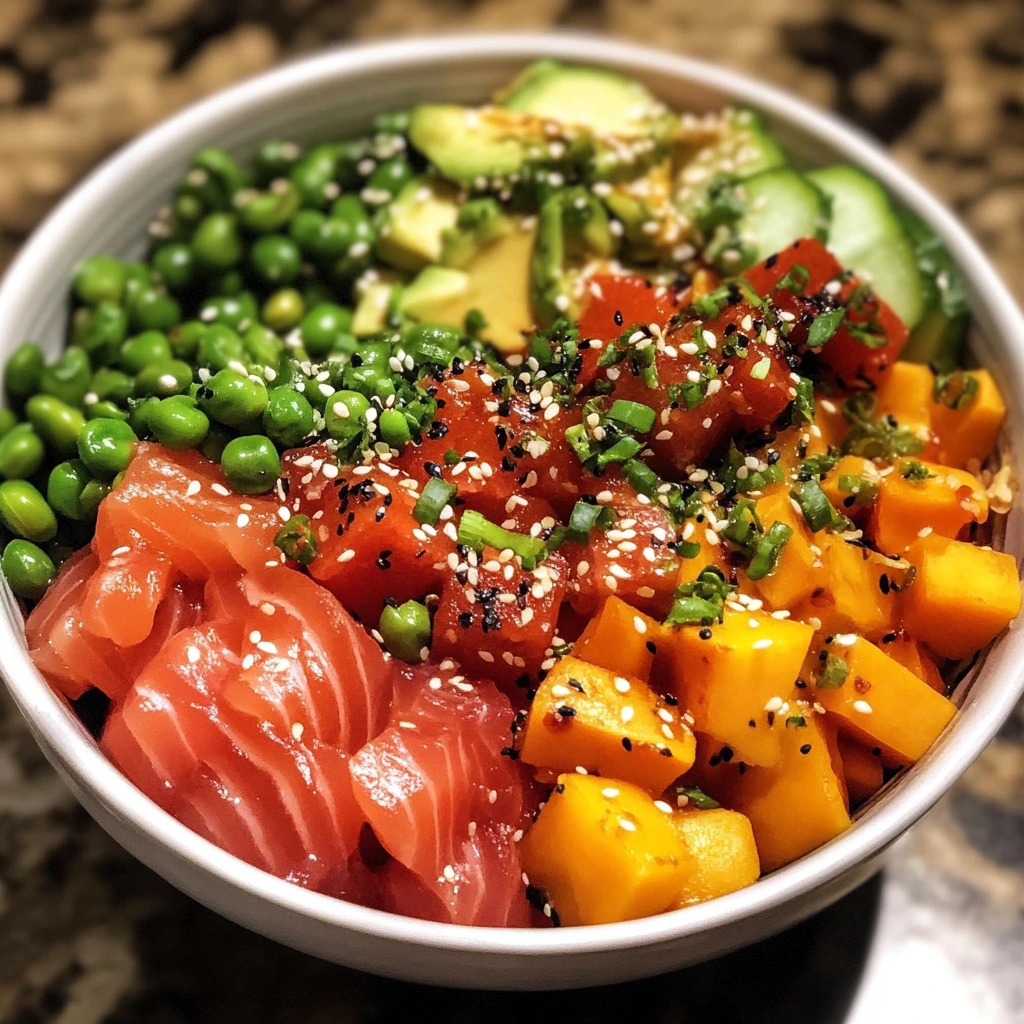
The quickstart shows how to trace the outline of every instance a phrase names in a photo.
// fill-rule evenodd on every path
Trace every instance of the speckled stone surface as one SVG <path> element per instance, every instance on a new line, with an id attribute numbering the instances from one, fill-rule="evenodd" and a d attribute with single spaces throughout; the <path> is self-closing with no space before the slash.
<path id="1" fill-rule="evenodd" d="M 1024 1020 L 1024 716 L 1019 711 L 951 794 L 891 853 L 887 872 L 825 913 L 766 943 L 658 981 L 579 993 L 498 995 L 409 987 L 323 964 L 245 932 L 193 903 L 125 854 L 88 819 L 43 759 L 4 693 L 0 700 L 0 1020 L 6 1024 L 340 1024 L 408 1020 L 412 1012 L 454 1022 L 540 1019 L 618 1021 L 638 1013 L 654 1022 L 907 1024 L 999 1024 Z M 332 41 L 440 30 L 566 26 L 602 30 L 725 62 L 770 79 L 851 118 L 882 139 L 899 160 L 960 211 L 1017 293 L 1024 298 L 1024 4 L 1017 0 L 714 0 L 377 0 L 373 3 L 295 0 L 0 0 L 0 266 L 6 263 L 46 210 L 102 156 L 171 111 L 241 77 Z"/>

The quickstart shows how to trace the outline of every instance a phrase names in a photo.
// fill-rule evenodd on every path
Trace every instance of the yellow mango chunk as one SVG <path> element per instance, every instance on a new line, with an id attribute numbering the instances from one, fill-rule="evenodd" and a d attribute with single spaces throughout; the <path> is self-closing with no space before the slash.
<path id="1" fill-rule="evenodd" d="M 991 373 L 983 368 L 965 371 L 978 382 L 978 388 L 973 398 L 960 409 L 952 409 L 930 400 L 933 439 L 927 454 L 936 461 L 953 467 L 964 467 L 972 460 L 983 462 L 992 454 L 1007 411 L 1004 399 Z"/>
<path id="2" fill-rule="evenodd" d="M 811 642 L 813 630 L 805 624 L 787 619 L 777 619 L 761 612 L 739 612 L 727 609 L 722 623 L 710 627 L 686 626 L 674 634 L 666 631 L 666 643 L 671 659 L 673 685 L 682 709 L 690 713 L 695 729 L 732 750 L 736 758 L 749 764 L 774 765 L 780 758 L 778 735 L 769 727 L 764 706 L 772 699 L 791 692 Z"/>
<path id="3" fill-rule="evenodd" d="M 913 583 L 902 594 L 904 624 L 910 636 L 925 643 L 933 651 L 944 658 L 959 659 L 969 656 L 995 638 L 1019 613 L 1021 602 L 1021 590 L 1017 567 L 1012 555 L 933 535 L 916 540 L 906 557 L 917 569 Z"/>
<path id="4" fill-rule="evenodd" d="M 905 636 L 902 636 L 885 644 L 883 649 L 887 654 L 929 685 L 933 689 L 944 696 L 946 695 L 946 685 L 938 666 L 932 656 L 924 649 L 922 644 Z"/>
<path id="5" fill-rule="evenodd" d="M 794 508 L 787 490 L 765 496 L 757 501 L 757 513 L 766 531 L 777 521 L 789 526 L 793 533 L 783 548 L 774 572 L 753 583 L 756 593 L 774 610 L 790 610 L 810 596 L 820 582 L 822 564 L 812 535 L 802 514 Z"/>
<path id="6" fill-rule="evenodd" d="M 879 550 L 901 558 L 923 530 L 945 537 L 956 537 L 960 530 L 972 522 L 984 522 L 988 515 L 988 500 L 979 481 L 967 471 L 917 460 L 900 459 L 881 480 L 878 498 L 869 528 L 869 533 Z M 920 472 L 919 466 L 932 475 L 924 479 L 914 479 L 915 472 Z"/>
<path id="7" fill-rule="evenodd" d="M 596 616 L 592 618 L 574 645 L 573 655 L 580 660 L 609 670 L 618 675 L 648 680 L 662 627 L 660 623 L 639 611 L 615 596 L 609 596 Z"/>
<path id="8" fill-rule="evenodd" d="M 815 425 L 818 429 L 815 433 L 808 435 L 820 441 L 822 450 L 826 452 L 829 446 L 838 447 L 844 439 L 849 429 L 849 425 L 842 415 L 842 399 L 838 400 L 824 393 L 815 392 Z"/>
<path id="9" fill-rule="evenodd" d="M 875 416 L 891 415 L 895 417 L 901 426 L 908 427 L 924 440 L 928 440 L 931 432 L 931 410 L 934 406 L 933 393 L 935 377 L 928 365 L 897 361 L 881 379 L 876 395 Z"/>
<path id="10" fill-rule="evenodd" d="M 699 553 L 693 557 L 680 559 L 678 585 L 694 582 L 705 567 L 710 566 L 726 569 L 726 550 L 718 540 L 718 536 L 704 524 L 694 524 L 695 528 L 693 532 L 687 539 L 689 543 L 697 543 L 700 547 Z"/>
<path id="11" fill-rule="evenodd" d="M 840 734 L 838 740 L 838 747 L 843 769 L 844 778 L 851 803 L 859 803 L 867 799 L 880 789 L 884 779 L 882 758 L 851 738 Z"/>
<path id="12" fill-rule="evenodd" d="M 672 807 L 627 782 L 576 774 L 562 775 L 539 816 L 520 843 L 523 867 L 531 885 L 543 891 L 562 925 L 606 924 L 658 914 L 673 907 L 695 866 L 674 826 Z"/>
<path id="13" fill-rule="evenodd" d="M 877 467 L 872 461 L 856 455 L 847 455 L 841 457 L 821 481 L 821 487 L 832 505 L 842 513 L 855 521 L 859 521 L 869 514 L 874 503 L 872 488 L 876 489 L 881 480 Z M 857 491 L 843 490 L 840 486 L 840 481 L 851 477 L 866 480 L 868 487 Z"/>
<path id="14" fill-rule="evenodd" d="M 792 475 L 806 458 L 827 453 L 828 445 L 819 435 L 820 431 L 811 433 L 806 426 L 792 426 L 779 431 L 772 442 L 762 450 L 762 459 L 766 459 L 772 451 L 777 454 L 776 462 L 785 472 L 786 479 L 781 483 L 769 485 L 764 493 L 776 490 L 787 492 L 791 485 L 790 480 Z"/>
<path id="15" fill-rule="evenodd" d="M 844 783 L 838 770 L 838 755 L 834 728 L 821 716 L 809 711 L 801 716 L 805 726 L 789 725 L 777 721 L 775 729 L 780 741 L 780 762 L 774 767 L 755 767 L 734 775 L 729 791 L 728 805 L 750 819 L 763 871 L 775 870 L 815 849 L 844 831 L 850 824 Z"/>
<path id="16" fill-rule="evenodd" d="M 671 818 L 676 831 L 694 862 L 693 871 L 685 881 L 675 906 L 680 907 L 716 898 L 753 884 L 760 876 L 760 862 L 752 828 L 748 819 L 738 812 L 721 808 L 703 810 L 683 808 Z"/>
<path id="17" fill-rule="evenodd" d="M 794 615 L 801 618 L 816 617 L 825 632 L 855 632 L 874 638 L 896 631 L 899 623 L 899 610 L 896 592 L 907 570 L 861 546 L 846 542 L 838 536 L 822 533 L 816 536 L 822 552 L 823 571 L 820 585 Z"/>
<path id="18" fill-rule="evenodd" d="M 883 747 L 895 756 L 891 759 L 901 763 L 916 762 L 929 749 L 955 714 L 955 706 L 897 661 L 863 638 L 840 635 L 825 649 L 835 665 L 840 658 L 847 666 L 846 678 L 832 679 L 833 685 L 823 685 L 820 674 L 812 674 L 808 691 L 828 711 L 842 720 L 843 727 L 867 745 Z"/>
<path id="19" fill-rule="evenodd" d="M 564 657 L 554 666 L 538 689 L 524 728 L 519 757 L 527 764 L 560 772 L 573 770 L 578 766 L 606 777 L 624 779 L 657 794 L 692 766 L 696 739 L 687 724 L 679 718 L 678 710 L 661 702 L 643 680 L 623 676 L 572 657 Z"/>

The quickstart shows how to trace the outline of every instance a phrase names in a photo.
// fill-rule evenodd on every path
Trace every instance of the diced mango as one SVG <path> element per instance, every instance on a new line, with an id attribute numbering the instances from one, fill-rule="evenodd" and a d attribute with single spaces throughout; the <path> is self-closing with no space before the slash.
<path id="1" fill-rule="evenodd" d="M 833 469 L 828 472 L 821 482 L 822 488 L 832 505 L 843 514 L 856 521 L 864 519 L 870 512 L 874 502 L 870 488 L 876 488 L 881 481 L 877 467 L 872 461 L 856 455 L 846 455 L 839 459 Z M 868 489 L 861 489 L 856 491 L 844 490 L 840 487 L 840 481 L 849 482 L 843 478 L 858 478 L 867 481 Z"/>
<path id="2" fill-rule="evenodd" d="M 686 880 L 675 905 L 679 907 L 713 899 L 753 884 L 760 876 L 760 862 L 752 828 L 748 819 L 738 812 L 721 808 L 703 810 L 685 809 L 676 812 L 672 820 L 677 833 L 694 861 L 693 871 Z"/>
<path id="3" fill-rule="evenodd" d="M 875 416 L 893 415 L 901 426 L 909 427 L 925 441 L 930 436 L 931 424 L 930 410 L 934 407 L 933 394 L 935 377 L 928 365 L 897 361 L 883 377 L 876 393 Z"/>
<path id="4" fill-rule="evenodd" d="M 790 479 L 801 463 L 808 457 L 825 454 L 829 445 L 819 436 L 820 431 L 812 432 L 805 426 L 792 426 L 779 431 L 764 451 L 765 456 L 774 451 L 777 456 L 777 464 L 785 471 L 786 480 L 779 484 L 774 484 L 765 489 L 765 493 L 777 489 L 787 493 L 791 485 Z"/>
<path id="5" fill-rule="evenodd" d="M 609 670 L 619 675 L 648 680 L 662 629 L 661 624 L 614 596 L 610 596 L 596 616 L 592 618 L 574 645 L 572 654 L 578 659 Z"/>
<path id="6" fill-rule="evenodd" d="M 984 522 L 988 515 L 988 500 L 978 479 L 966 471 L 936 464 L 902 459 L 882 479 L 878 498 L 869 528 L 869 533 L 879 550 L 900 558 L 924 530 L 945 537 L 956 537 L 962 528 L 973 522 Z M 907 475 L 920 466 L 933 475 L 923 479 L 914 479 Z"/>
<path id="7" fill-rule="evenodd" d="M 938 666 L 933 658 L 920 643 L 905 636 L 901 636 L 885 644 L 883 649 L 887 654 L 929 685 L 933 689 L 944 696 L 946 695 L 946 685 Z"/>
<path id="8" fill-rule="evenodd" d="M 757 513 L 766 531 L 777 521 L 789 526 L 793 533 L 783 548 L 774 572 L 753 583 L 756 593 L 774 610 L 789 610 L 810 596 L 819 584 L 822 573 L 822 563 L 803 515 L 794 508 L 787 491 L 767 495 L 757 501 Z"/>
<path id="9" fill-rule="evenodd" d="M 838 747 L 850 801 L 855 804 L 866 800 L 881 788 L 884 780 L 883 762 L 881 756 L 849 737 L 839 734 Z"/>
<path id="10" fill-rule="evenodd" d="M 663 704 L 642 679 L 629 678 L 572 657 L 564 657 L 552 668 L 537 691 L 524 729 L 520 755 L 525 764 L 570 772 L 578 766 L 606 777 L 624 779 L 658 794 L 692 765 L 695 751 L 695 737 L 676 709 Z"/>
<path id="11" fill-rule="evenodd" d="M 694 861 L 673 825 L 673 808 L 631 784 L 606 778 L 570 774 L 562 775 L 535 823 L 520 843 L 522 863 L 530 885 L 542 890 L 561 924 L 570 926 L 609 923 L 649 916 L 672 908 L 694 870 Z"/>
<path id="12" fill-rule="evenodd" d="M 693 557 L 680 559 L 680 567 L 678 579 L 679 585 L 693 582 L 704 568 L 710 565 L 724 569 L 726 565 L 726 550 L 717 538 L 717 534 L 709 530 L 705 524 L 694 524 L 695 528 L 688 539 L 688 543 L 697 543 L 700 547 L 699 553 Z"/>
<path id="13" fill-rule="evenodd" d="M 815 424 L 817 431 L 809 432 L 810 436 L 817 436 L 825 451 L 829 447 L 836 447 L 840 446 L 849 429 L 849 425 L 842 415 L 842 401 L 818 391 L 815 395 Z"/>
<path id="14" fill-rule="evenodd" d="M 934 401 L 930 401 L 933 440 L 927 451 L 928 456 L 938 462 L 951 466 L 964 467 L 972 460 L 984 461 L 993 453 L 998 435 L 1006 416 L 1007 408 L 998 386 L 989 371 L 982 369 L 973 369 L 967 372 L 979 383 L 977 391 L 971 400 L 960 409 L 951 409 Z"/>
<path id="15" fill-rule="evenodd" d="M 907 632 L 942 657 L 956 659 L 967 657 L 994 639 L 1019 613 L 1021 602 L 1021 589 L 1016 562 L 1009 554 L 933 535 L 916 540 L 906 557 L 917 568 L 914 582 L 902 593 L 903 615 Z"/>
<path id="16" fill-rule="evenodd" d="M 809 711 L 798 716 L 806 723 L 802 726 L 777 721 L 775 731 L 779 737 L 781 758 L 775 767 L 754 767 L 733 775 L 727 802 L 751 821 L 763 872 L 774 870 L 815 849 L 841 833 L 850 825 L 845 786 L 838 769 L 835 728 L 821 716 Z"/>
<path id="17" fill-rule="evenodd" d="M 909 670 L 864 638 L 838 635 L 827 649 L 833 659 L 842 659 L 847 665 L 847 677 L 837 685 L 822 685 L 818 675 L 811 678 L 808 692 L 829 712 L 841 719 L 845 728 L 868 746 L 878 745 L 895 755 L 889 759 L 901 763 L 915 762 L 929 749 L 955 714 L 955 706 Z"/>
<path id="18" fill-rule="evenodd" d="M 667 631 L 665 644 L 670 654 L 674 686 L 682 708 L 690 713 L 696 730 L 731 748 L 738 760 L 757 765 L 771 765 L 779 762 L 779 739 L 767 723 L 765 705 L 774 698 L 791 693 L 814 633 L 810 626 L 791 620 L 774 618 L 767 614 L 727 610 L 722 623 L 707 627 L 687 626 L 673 635 Z"/>

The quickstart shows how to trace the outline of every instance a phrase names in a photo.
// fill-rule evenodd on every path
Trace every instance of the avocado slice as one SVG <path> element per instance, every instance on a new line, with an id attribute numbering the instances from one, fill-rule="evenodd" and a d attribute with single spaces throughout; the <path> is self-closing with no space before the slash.
<path id="1" fill-rule="evenodd" d="M 664 120 L 667 109 L 641 84 L 608 71 L 581 66 L 568 66 L 552 60 L 541 60 L 530 65 L 502 92 L 500 101 L 506 109 L 527 113 L 563 124 L 587 128 L 598 134 L 609 134 L 624 138 L 651 135 L 653 122 Z"/>
<path id="2" fill-rule="evenodd" d="M 470 184 L 479 177 L 492 178 L 507 176 L 519 170 L 527 157 L 527 142 L 544 140 L 540 122 L 520 114 L 491 107 L 471 108 L 454 105 L 421 105 L 412 110 L 409 127 L 409 137 L 413 145 L 426 156 L 444 177 L 457 183 Z"/>
<path id="3" fill-rule="evenodd" d="M 438 262 L 441 258 L 445 232 L 454 226 L 459 216 L 459 208 L 454 187 L 446 182 L 421 176 L 408 182 L 390 206 L 385 224 L 381 228 L 377 245 L 377 254 L 382 261 L 400 270 L 416 271 L 429 264 Z"/>
<path id="4" fill-rule="evenodd" d="M 622 225 L 626 260 L 631 263 L 648 263 L 657 261 L 662 247 L 678 239 L 670 236 L 671 225 L 666 222 L 666 209 L 671 220 L 669 204 L 671 193 L 671 160 L 666 158 L 653 166 L 641 177 L 614 185 L 605 197 L 605 203 L 613 215 Z"/>
<path id="5" fill-rule="evenodd" d="M 378 279 L 371 282 L 364 287 L 353 312 L 351 333 L 357 337 L 365 337 L 387 329 L 396 301 L 400 301 L 401 289 L 401 279 L 396 275 L 385 272 Z"/>
<path id="6" fill-rule="evenodd" d="M 530 265 L 537 229 L 529 220 L 523 225 L 513 224 L 511 230 L 476 252 L 468 266 L 464 270 L 441 267 L 428 267 L 420 273 L 403 295 L 402 308 L 406 314 L 419 320 L 444 323 L 462 327 L 470 309 L 478 309 L 488 322 L 479 335 L 503 352 L 523 351 L 524 333 L 533 330 L 534 320 L 530 295 Z M 408 302 L 412 292 L 412 307 Z"/>
<path id="7" fill-rule="evenodd" d="M 468 264 L 479 249 L 493 242 L 512 230 L 512 223 L 502 210 L 498 202 L 493 197 L 483 197 L 466 201 L 459 207 L 455 224 L 447 228 L 443 234 L 441 260 L 446 266 L 463 267 Z"/>

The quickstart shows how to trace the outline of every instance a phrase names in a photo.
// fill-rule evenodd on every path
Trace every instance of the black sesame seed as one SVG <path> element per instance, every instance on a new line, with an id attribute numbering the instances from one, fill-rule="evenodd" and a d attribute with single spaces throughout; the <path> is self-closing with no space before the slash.
<path id="1" fill-rule="evenodd" d="M 807 743 L 800 747 L 800 753 L 804 755 L 809 754 L 812 748 L 811 744 Z"/>
<path id="2" fill-rule="evenodd" d="M 632 745 L 631 740 L 627 737 L 623 737 L 621 742 L 624 749 L 628 752 L 632 751 Z"/>

